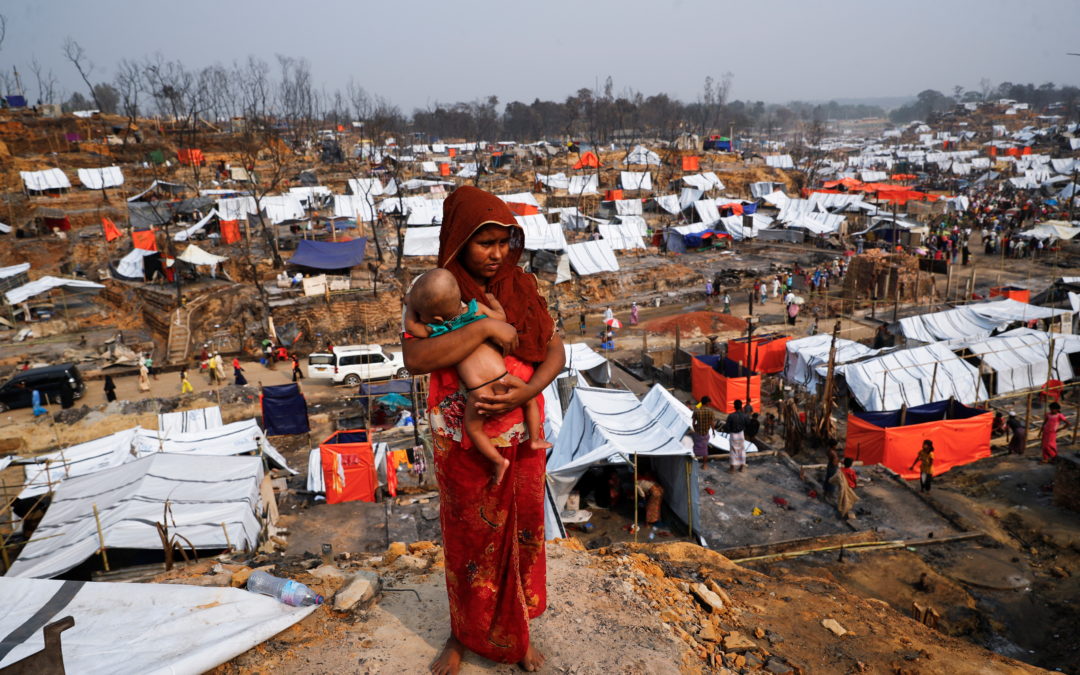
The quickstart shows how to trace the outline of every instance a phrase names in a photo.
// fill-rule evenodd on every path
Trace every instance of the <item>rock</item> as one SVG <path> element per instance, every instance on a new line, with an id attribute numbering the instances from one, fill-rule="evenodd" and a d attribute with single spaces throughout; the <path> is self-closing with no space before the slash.
<path id="1" fill-rule="evenodd" d="M 791 675 L 795 670 L 788 664 L 777 658 L 770 658 L 765 665 L 765 670 L 776 675 Z"/>
<path id="2" fill-rule="evenodd" d="M 710 642 L 719 642 L 721 638 L 717 631 L 711 623 L 706 623 L 701 625 L 696 637 L 700 640 Z"/>
<path id="3" fill-rule="evenodd" d="M 738 668 L 742 668 L 746 666 L 747 660 L 745 656 L 741 654 L 736 654 L 732 660 L 732 663 Z"/>
<path id="4" fill-rule="evenodd" d="M 362 607 L 366 606 L 382 590 L 382 581 L 378 574 L 365 570 L 360 570 L 353 574 L 339 591 L 334 595 L 334 609 L 340 611 L 348 611 L 355 606 Z"/>
<path id="5" fill-rule="evenodd" d="M 231 586 L 232 574 L 227 572 L 220 572 L 222 573 L 206 575 L 187 577 L 166 580 L 162 583 L 190 585 L 208 587 L 226 587 Z"/>
<path id="6" fill-rule="evenodd" d="M 706 583 L 706 586 L 721 599 L 725 606 L 729 606 L 733 603 L 728 593 L 713 580 L 709 579 Z"/>
<path id="7" fill-rule="evenodd" d="M 745 636 L 740 632 L 734 631 L 723 638 L 723 647 L 725 651 L 732 652 L 740 652 L 753 649 L 757 649 L 757 644 Z"/>
<path id="8" fill-rule="evenodd" d="M 411 555 L 406 554 L 398 557 L 394 560 L 391 566 L 394 570 L 415 571 L 425 571 L 430 563 L 426 559 Z"/>
<path id="9" fill-rule="evenodd" d="M 677 587 L 681 592 L 686 593 L 690 592 L 690 587 L 688 583 L 684 582 L 678 582 Z"/>
<path id="10" fill-rule="evenodd" d="M 834 619 L 829 618 L 822 621 L 822 626 L 832 632 L 837 636 L 842 636 L 848 633 L 848 631 Z"/>
<path id="11" fill-rule="evenodd" d="M 399 556 L 406 555 L 408 552 L 405 542 L 392 542 L 389 547 L 384 557 L 384 564 L 392 564 Z"/>
<path id="12" fill-rule="evenodd" d="M 760 668 L 764 665 L 764 661 L 755 654 L 749 652 L 745 655 L 746 659 L 746 667 L 752 670 L 755 669 Z"/>
<path id="13" fill-rule="evenodd" d="M 717 594 L 710 590 L 703 583 L 697 583 L 690 588 L 698 598 L 704 604 L 710 608 L 712 612 L 722 612 L 724 609 L 724 603 Z"/>
<path id="14" fill-rule="evenodd" d="M 333 564 L 324 564 L 311 571 L 312 575 L 320 579 L 327 581 L 342 581 L 347 577 L 346 573 Z"/>
<path id="15" fill-rule="evenodd" d="M 253 570 L 247 567 L 243 567 L 231 574 L 231 586 L 238 588 L 244 587 Z"/>
<path id="16" fill-rule="evenodd" d="M 407 548 L 409 553 L 414 554 L 429 551 L 438 547 L 436 544 L 430 541 L 417 541 L 409 544 Z"/>
<path id="17" fill-rule="evenodd" d="M 754 629 L 754 637 L 760 639 L 765 638 L 766 634 L 765 630 L 760 627 Z"/>

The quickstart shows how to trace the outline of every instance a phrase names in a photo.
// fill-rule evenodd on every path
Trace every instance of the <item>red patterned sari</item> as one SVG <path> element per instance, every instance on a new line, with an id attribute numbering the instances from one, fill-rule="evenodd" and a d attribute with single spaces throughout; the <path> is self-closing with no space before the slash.
<path id="1" fill-rule="evenodd" d="M 529 645 L 529 620 L 540 615 L 546 609 L 546 567 L 544 543 L 544 495 L 545 453 L 530 450 L 520 408 L 487 421 L 485 431 L 511 464 L 500 486 L 490 486 L 491 463 L 474 448 L 462 446 L 465 394 L 454 369 L 448 368 L 432 372 L 428 403 L 434 450 L 434 460 L 441 501 L 440 516 L 444 543 L 446 580 L 453 635 L 468 649 L 494 661 L 510 663 L 522 661 Z M 520 375 L 528 381 L 532 367 L 519 363 Z"/>

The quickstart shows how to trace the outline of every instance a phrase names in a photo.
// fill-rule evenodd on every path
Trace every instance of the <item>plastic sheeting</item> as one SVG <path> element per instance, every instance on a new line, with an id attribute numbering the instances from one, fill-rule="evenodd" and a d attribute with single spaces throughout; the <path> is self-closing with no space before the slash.
<path id="1" fill-rule="evenodd" d="M 900 425 L 901 411 L 848 414 L 845 454 L 867 464 L 882 464 L 906 479 L 919 478 L 919 466 L 912 467 L 925 439 L 934 443 L 933 475 L 939 475 L 956 466 L 967 464 L 990 455 L 990 439 L 993 416 L 990 412 L 957 404 L 950 405 L 945 401 L 907 408 L 904 425 Z"/>
<path id="2" fill-rule="evenodd" d="M 27 284 L 17 287 L 6 292 L 5 297 L 8 303 L 14 305 L 40 294 L 48 292 L 55 288 L 63 287 L 71 289 L 102 289 L 106 287 L 102 284 L 83 280 L 56 277 L 52 276 L 45 276 Z"/>
<path id="3" fill-rule="evenodd" d="M 621 223 L 617 224 L 598 225 L 599 233 L 608 244 L 615 250 L 644 249 L 645 245 L 639 232 L 638 226 L 630 223 Z"/>
<path id="4" fill-rule="evenodd" d="M 568 193 L 572 195 L 598 194 L 598 177 L 594 174 L 584 176 L 571 176 L 568 189 Z"/>
<path id="5" fill-rule="evenodd" d="M 524 216 L 515 216 L 518 223 L 522 226 L 524 233 L 524 249 L 529 250 L 563 250 L 568 246 L 560 223 L 548 223 L 542 214 L 534 214 Z"/>
<path id="6" fill-rule="evenodd" d="M 987 399 L 986 389 L 976 368 L 956 355 L 942 343 L 934 343 L 921 347 L 891 352 L 856 363 L 837 366 L 836 371 L 844 376 L 850 391 L 865 411 L 897 410 L 904 405 L 912 407 L 953 398 L 965 404 Z"/>
<path id="7" fill-rule="evenodd" d="M 407 227 L 405 232 L 403 255 L 408 256 L 437 256 L 439 248 L 440 225 L 432 227 Z"/>
<path id="8" fill-rule="evenodd" d="M 367 196 L 371 197 L 383 195 L 385 191 L 383 186 L 377 178 L 363 178 L 359 179 L 350 179 L 347 181 L 348 189 L 351 195 L 360 196 Z"/>
<path id="9" fill-rule="evenodd" d="M 568 245 L 566 249 L 572 267 L 579 275 L 584 276 L 597 273 L 618 271 L 619 267 L 618 262 L 610 245 L 605 240 L 595 240 Z"/>
<path id="10" fill-rule="evenodd" d="M 371 195 L 354 194 L 352 195 L 333 195 L 333 217 L 354 219 L 365 222 L 372 222 L 375 218 L 375 207 Z"/>
<path id="11" fill-rule="evenodd" d="M 832 337 L 827 333 L 793 340 L 785 344 L 786 354 L 784 374 L 785 381 L 805 387 L 810 394 L 817 393 L 818 384 L 827 369 Z M 842 338 L 837 338 L 835 364 L 839 365 L 877 354 L 880 350 L 873 349 L 855 341 Z"/>
<path id="12" fill-rule="evenodd" d="M 158 418 L 158 429 L 160 434 L 167 438 L 177 434 L 181 434 L 206 431 L 210 429 L 216 429 L 223 426 L 220 406 L 209 406 L 209 407 L 166 413 L 159 413 Z"/>
<path id="13" fill-rule="evenodd" d="M 144 265 L 144 257 L 157 254 L 157 252 L 138 248 L 134 249 L 121 258 L 116 265 L 116 273 L 125 279 L 136 280 L 142 280 L 145 278 Z"/>
<path id="14" fill-rule="evenodd" d="M 20 175 L 27 190 L 34 191 L 44 191 L 58 189 L 66 189 L 71 187 L 70 181 L 60 168 L 53 168 L 51 169 L 36 171 L 20 171 Z"/>
<path id="15" fill-rule="evenodd" d="M 652 181 L 650 172 L 634 172 L 622 171 L 620 174 L 620 184 L 623 189 L 628 190 L 652 190 Z"/>
<path id="16" fill-rule="evenodd" d="M 176 258 L 191 265 L 203 266 L 207 265 L 214 266 L 223 263 L 229 259 L 225 256 L 221 256 L 209 253 L 195 244 L 191 244 Z"/>
<path id="17" fill-rule="evenodd" d="M 299 434 L 308 433 L 310 429 L 305 398 L 300 389 L 299 384 L 287 384 L 263 387 L 262 391 L 261 400 L 263 419 L 267 435 Z"/>
<path id="18" fill-rule="evenodd" d="M 80 183 L 87 188 L 96 190 L 124 185 L 124 177 L 119 166 L 110 166 L 112 167 L 79 169 L 78 168 L 77 172 Z"/>
<path id="19" fill-rule="evenodd" d="M 536 177 L 537 181 L 549 188 L 554 189 L 570 189 L 570 179 L 564 173 L 560 172 L 552 175 L 547 175 L 536 172 Z"/>
<path id="20" fill-rule="evenodd" d="M 698 189 L 704 192 L 713 189 L 723 190 L 725 186 L 714 172 L 705 172 L 700 174 L 684 175 L 682 178 L 683 182 L 693 188 Z"/>
<path id="21" fill-rule="evenodd" d="M 263 476 L 262 461 L 255 457 L 182 456 L 164 453 L 157 453 L 119 466 L 68 480 L 57 487 L 50 506 L 35 532 L 35 537 L 24 548 L 7 573 L 9 577 L 49 578 L 70 570 L 95 553 L 100 546 L 93 508 L 96 504 L 106 548 L 161 550 L 161 539 L 153 523 L 161 521 L 166 501 L 171 505 L 170 533 L 181 536 L 196 549 L 222 549 L 230 545 L 237 547 L 255 547 L 260 529 L 258 515 L 261 505 L 259 489 Z"/>
<path id="22" fill-rule="evenodd" d="M 1003 395 L 1022 390 L 1040 388 L 1049 380 L 1070 381 L 1075 375 L 1069 355 L 1080 351 L 1080 338 L 1068 335 L 1053 334 L 1054 347 L 1053 370 L 1049 369 L 1051 334 L 1022 328 L 1008 333 L 978 341 L 965 342 L 966 352 L 961 352 L 966 356 L 970 354 L 979 358 L 983 364 L 993 370 L 992 382 L 994 395 Z"/>
<path id="23" fill-rule="evenodd" d="M 287 262 L 294 265 L 325 270 L 333 270 L 350 268 L 360 264 L 363 260 L 366 246 L 366 238 L 360 238 L 347 241 L 327 241 L 301 240 L 297 242 L 297 250 Z"/>
<path id="24" fill-rule="evenodd" d="M 1044 320 L 1065 314 L 1067 310 L 1042 307 L 1007 298 L 991 302 L 974 304 L 940 312 L 904 318 L 899 321 L 901 332 L 906 338 L 926 342 L 986 337 L 996 330 L 1001 330 L 1013 323 L 1024 323 L 1034 320 Z"/>
<path id="25" fill-rule="evenodd" d="M 218 216 L 217 208 L 213 209 L 196 223 L 176 233 L 173 237 L 174 241 L 181 242 L 186 241 L 195 233 L 202 230 L 210 221 L 214 217 Z"/>
<path id="26" fill-rule="evenodd" d="M 0 594 L 5 600 L 5 611 L 0 620 L 0 634 L 11 636 L 20 626 L 34 629 L 4 645 L 7 651 L 0 660 L 2 668 L 44 649 L 42 626 L 65 616 L 73 616 L 76 624 L 62 633 L 64 664 L 67 672 L 99 675 L 126 672 L 160 675 L 197 675 L 231 660 L 308 616 L 317 606 L 293 608 L 269 597 L 234 588 L 210 588 L 173 584 L 88 583 L 75 581 L 0 578 Z"/>
<path id="27" fill-rule="evenodd" d="M 756 410 L 761 411 L 761 375 L 748 371 L 729 359 L 722 359 L 718 356 L 696 355 L 691 360 L 691 372 L 692 396 L 699 401 L 708 395 L 712 407 L 724 413 L 734 413 L 734 401 L 739 400 L 745 404 L 749 403 Z"/>
<path id="28" fill-rule="evenodd" d="M 294 474 L 297 472 L 290 468 L 285 459 L 269 441 L 255 419 L 248 419 L 227 424 L 219 427 L 181 433 L 164 434 L 159 431 L 138 427 L 132 441 L 131 454 L 140 457 L 161 452 L 174 454 L 227 456 L 245 454 L 264 455 L 276 465 Z"/>

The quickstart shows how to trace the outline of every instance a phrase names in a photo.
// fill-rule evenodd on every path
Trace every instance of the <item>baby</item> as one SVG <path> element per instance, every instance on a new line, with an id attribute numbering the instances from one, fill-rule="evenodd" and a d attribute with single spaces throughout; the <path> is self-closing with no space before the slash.
<path id="1" fill-rule="evenodd" d="M 427 272 L 417 279 L 408 294 L 405 330 L 417 337 L 428 337 L 448 332 L 484 317 L 505 321 L 506 315 L 498 301 L 490 294 L 486 294 L 487 305 L 471 301 L 467 307 L 462 301 L 457 282 L 452 273 L 441 268 Z M 498 381 L 508 373 L 503 354 L 490 343 L 485 342 L 455 366 L 468 395 L 464 415 L 464 431 L 481 454 L 493 464 L 492 484 L 500 484 L 510 461 L 503 457 L 485 433 L 483 427 L 485 421 L 476 407 L 477 401 L 484 395 L 504 393 L 509 389 Z M 549 449 L 552 445 L 542 440 L 539 405 L 534 398 L 522 406 L 531 449 Z"/>

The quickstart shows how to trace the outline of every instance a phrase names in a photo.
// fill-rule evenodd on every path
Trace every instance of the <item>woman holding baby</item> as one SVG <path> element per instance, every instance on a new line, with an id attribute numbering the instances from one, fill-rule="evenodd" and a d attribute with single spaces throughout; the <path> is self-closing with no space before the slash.
<path id="1" fill-rule="evenodd" d="M 428 402 L 437 480 L 440 488 L 440 509 L 452 634 L 431 669 L 440 675 L 457 672 L 466 649 L 498 662 L 518 662 L 527 672 L 539 669 L 545 659 L 530 642 L 528 622 L 546 610 L 544 531 L 545 451 L 529 442 L 522 407 L 535 399 L 542 409 L 542 391 L 562 371 L 564 348 L 535 280 L 516 265 L 523 251 L 524 233 L 511 211 L 500 198 L 471 186 L 462 186 L 445 201 L 438 265 L 455 276 L 463 303 L 485 303 L 489 293 L 501 306 L 507 320 L 488 318 L 471 321 L 446 333 L 420 339 L 406 333 L 403 348 L 406 367 L 413 373 L 431 373 Z M 491 464 L 471 443 L 463 443 L 463 424 L 467 394 L 455 367 L 487 341 L 508 354 L 508 373 L 498 381 L 506 393 L 484 395 L 476 406 L 485 417 L 483 431 L 509 464 L 503 479 L 493 483 Z M 407 308 L 407 319 L 418 320 L 413 309 Z"/>

